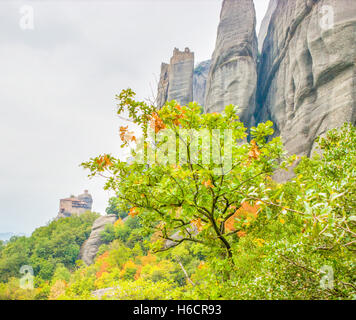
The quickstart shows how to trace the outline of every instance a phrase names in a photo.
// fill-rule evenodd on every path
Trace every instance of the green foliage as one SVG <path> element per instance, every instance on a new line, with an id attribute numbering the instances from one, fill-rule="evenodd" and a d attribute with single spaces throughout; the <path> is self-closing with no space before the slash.
<path id="1" fill-rule="evenodd" d="M 104 229 L 100 234 L 100 237 L 104 243 L 108 243 L 112 242 L 115 238 L 115 230 L 113 225 L 111 224 L 107 224 Z"/>
<path id="2" fill-rule="evenodd" d="M 155 282 L 148 280 L 140 279 L 136 281 L 122 281 L 118 282 L 117 288 L 107 296 L 103 299 L 114 300 L 157 300 L 174 299 L 178 299 L 182 297 L 181 288 L 172 288 L 172 283 L 169 281 L 159 281 Z"/>
<path id="3" fill-rule="evenodd" d="M 19 280 L 15 278 L 9 278 L 7 283 L 0 283 L 0 300 L 31 300 L 35 299 L 36 295 L 36 291 L 28 289 L 21 289 L 19 285 Z"/>
<path id="4" fill-rule="evenodd" d="M 90 234 L 92 224 L 97 217 L 97 214 L 88 212 L 81 215 L 68 218 L 63 218 L 52 222 L 47 226 L 36 229 L 30 237 L 13 237 L 0 252 L 0 282 L 6 282 L 11 277 L 21 277 L 19 271 L 22 265 L 27 265 L 32 266 L 35 276 L 44 280 L 50 280 L 52 277 L 58 264 L 62 265 L 69 269 L 74 268 L 76 260 L 78 256 L 80 247 Z"/>
<path id="5" fill-rule="evenodd" d="M 129 215 L 133 216 L 138 215 L 146 233 L 155 232 L 159 234 L 158 241 L 152 246 L 155 251 L 164 250 L 164 241 L 169 240 L 180 244 L 186 241 L 200 243 L 210 248 L 216 254 L 232 258 L 232 236 L 242 228 L 243 220 L 239 229 L 229 230 L 225 227 L 226 223 L 243 204 L 248 201 L 252 204 L 265 195 L 269 185 L 268 177 L 276 170 L 285 159 L 280 138 L 275 138 L 267 143 L 267 137 L 273 133 L 272 123 L 261 124 L 256 128 L 251 128 L 253 140 L 249 143 L 243 141 L 247 136 L 245 127 L 238 120 L 236 107 L 227 105 L 224 114 L 201 114 L 199 105 L 194 103 L 181 107 L 175 102 L 167 103 L 162 109 L 144 117 L 140 116 L 151 109 L 126 97 L 132 93 L 124 91 L 120 96 L 125 100 L 120 103 L 119 113 L 124 111 L 122 104 L 126 105 L 134 122 L 146 129 L 149 121 L 155 120 L 153 133 L 149 136 L 154 143 L 144 142 L 148 152 L 152 153 L 158 148 L 162 150 L 176 148 L 169 144 L 166 137 L 157 135 L 164 127 L 173 131 L 176 137 L 174 143 L 184 142 L 183 147 L 187 157 L 174 164 L 162 163 L 142 164 L 141 150 L 133 151 L 133 161 L 126 163 L 107 155 L 92 159 L 82 165 L 91 171 L 90 177 L 105 171 L 109 176 L 105 188 L 113 190 L 118 196 L 118 204 L 122 210 L 131 207 Z M 191 158 L 193 138 L 185 136 L 183 130 L 205 130 L 205 134 L 211 137 L 215 146 L 222 148 L 223 137 L 214 135 L 213 130 L 231 130 L 232 140 L 224 144 L 224 149 L 232 148 L 232 166 L 226 170 L 222 164 L 216 165 L 214 161 L 206 164 L 203 159 L 208 152 L 211 158 L 210 149 L 200 148 L 196 158 Z M 171 237 L 177 232 L 185 236 L 178 240 Z M 191 226 L 195 225 L 199 232 L 192 232 Z M 220 160 L 225 156 L 220 154 Z M 104 166 L 103 159 L 107 159 Z M 138 236 L 134 240 L 140 240 Z"/>
<path id="6" fill-rule="evenodd" d="M 106 213 L 109 215 L 116 215 L 117 217 L 122 219 L 128 216 L 128 214 L 127 210 L 125 211 L 121 210 L 118 208 L 119 200 L 117 197 L 113 197 L 109 199 L 109 205 L 106 209 Z"/>
<path id="7" fill-rule="evenodd" d="M 58 280 L 62 280 L 68 282 L 69 282 L 71 275 L 70 271 L 62 264 L 57 264 L 55 271 L 51 280 L 53 282 L 51 283 L 55 283 Z"/>
<path id="8" fill-rule="evenodd" d="M 311 159 L 303 158 L 295 170 L 297 177 L 284 184 L 278 184 L 271 178 L 276 169 L 288 169 L 297 159 L 296 155 L 286 158 L 280 138 L 269 138 L 274 132 L 272 122 L 262 123 L 250 129 L 251 141 L 246 143 L 246 129 L 237 119 L 235 106 L 226 106 L 224 114 L 200 114 L 200 106 L 194 103 L 181 107 L 174 101 L 166 104 L 161 110 L 154 110 L 143 104 L 134 102 L 132 91 L 124 91 L 120 96 L 119 115 L 127 107 L 134 122 L 145 129 L 151 121 L 155 134 L 144 132 L 146 154 L 162 149 L 165 156 L 173 148 L 166 136 L 158 134 L 165 129 L 173 130 L 176 138 L 175 143 L 183 140 L 187 149 L 185 162 L 170 164 L 165 162 L 142 164 L 142 150 L 133 150 L 133 160 L 128 164 L 107 155 L 92 159 L 82 165 L 94 176 L 105 170 L 109 176 L 105 188 L 114 190 L 118 196 L 118 206 L 124 210 L 131 206 L 129 215 L 138 217 L 142 227 L 130 232 L 122 225 L 115 236 L 127 245 L 129 237 L 135 237 L 136 242 L 153 233 L 150 248 L 156 252 L 157 260 L 162 259 L 163 271 L 154 262 L 141 268 L 140 278 L 147 276 L 152 282 L 171 281 L 172 289 L 179 287 L 183 296 L 192 299 L 348 299 L 355 296 L 355 278 L 352 271 L 355 266 L 353 256 L 355 244 L 355 130 L 351 124 L 337 130 L 332 130 L 323 138 L 318 139 L 319 155 Z M 220 165 L 202 163 L 203 148 L 193 162 L 190 156 L 190 145 L 194 139 L 181 135 L 182 129 L 206 129 L 208 135 L 214 129 L 230 129 L 234 140 L 231 146 L 233 159 L 232 169 L 227 171 Z M 133 271 L 138 263 L 129 261 L 130 268 L 124 268 L 124 275 L 133 282 Z M 167 252 L 166 240 L 179 245 Z M 325 287 L 320 284 L 333 280 L 333 284 Z M 219 150 L 223 157 L 225 146 Z M 99 160 L 106 158 L 105 165 Z M 110 275 L 110 264 L 106 269 Z M 180 271 L 173 271 L 180 265 Z M 327 269 L 333 274 L 325 274 Z"/>
<path id="9" fill-rule="evenodd" d="M 194 138 L 185 139 L 187 150 L 186 162 L 170 164 L 164 162 L 147 164 L 140 163 L 140 149 L 133 150 L 133 161 L 126 163 L 109 155 L 100 156 L 83 164 L 90 172 L 90 176 L 106 174 L 107 179 L 105 188 L 115 191 L 117 197 L 111 199 L 106 213 L 118 215 L 119 219 L 115 224 L 106 226 L 100 237 L 105 242 L 100 248 L 94 263 L 88 267 L 76 260 L 80 246 L 87 237 L 95 217 L 90 215 L 56 221 L 35 231 L 31 237 L 12 238 L 6 245 L 0 245 L 0 280 L 7 283 L 0 283 L 0 299 L 97 299 L 92 293 L 96 290 L 111 288 L 101 299 L 246 299 L 329 300 L 356 299 L 355 271 L 356 199 L 356 130 L 351 124 L 330 131 L 316 142 L 317 155 L 311 158 L 303 157 L 295 169 L 296 177 L 285 183 L 277 183 L 272 177 L 276 169 L 288 169 L 297 159 L 296 155 L 286 158 L 280 138 L 269 139 L 274 134 L 272 121 L 251 128 L 251 141 L 247 142 L 246 128 L 239 122 L 234 105 L 226 106 L 224 114 L 201 114 L 200 107 L 195 102 L 183 107 L 172 101 L 159 110 L 140 102 L 133 101 L 135 94 L 129 89 L 119 94 L 119 116 L 126 110 L 134 122 L 145 130 L 151 125 L 155 133 L 144 132 L 147 150 L 151 152 L 157 149 L 170 150 L 169 140 L 159 134 L 165 127 L 174 130 L 176 140 L 182 140 L 181 129 L 206 129 L 211 138 L 221 147 L 222 138 L 211 135 L 213 129 L 230 129 L 234 140 L 231 145 L 233 159 L 232 168 L 226 171 L 222 165 L 202 162 L 203 149 L 193 162 L 188 149 Z M 19 289 L 18 268 L 24 264 L 32 265 L 35 270 L 35 291 Z M 224 156 L 225 146 L 216 152 Z"/>
<path id="10" fill-rule="evenodd" d="M 19 271 L 22 265 L 28 265 L 30 260 L 29 259 L 32 249 L 31 251 L 33 241 L 29 238 L 23 237 L 12 237 L 3 249 L 2 248 L 0 259 L 0 282 L 4 282 L 12 277 L 19 276 Z"/>
<path id="11" fill-rule="evenodd" d="M 115 229 L 115 238 L 119 239 L 126 245 L 131 248 L 135 246 L 137 242 L 143 242 L 145 238 L 143 237 L 142 232 L 142 226 L 138 217 L 128 217 L 124 224 L 120 225 L 118 225 Z"/>
<path id="12" fill-rule="evenodd" d="M 355 164 L 356 158 L 355 127 L 346 124 L 342 129 L 329 131 L 325 138 L 319 139 L 319 148 L 322 153 L 311 159 L 304 157 L 296 169 L 296 177 L 285 184 L 275 184 L 264 200 L 256 222 L 247 229 L 247 235 L 233 245 L 235 265 L 231 267 L 221 263 L 220 259 L 209 258 L 209 264 L 193 277 L 200 289 L 191 291 L 188 298 L 197 299 L 217 298 L 246 299 L 353 299 L 355 295 L 355 261 L 354 257 L 355 245 L 355 223 L 353 218 L 355 211 Z M 231 276 L 230 281 L 223 281 L 222 275 L 227 269 Z M 331 286 L 321 287 L 321 281 Z"/>

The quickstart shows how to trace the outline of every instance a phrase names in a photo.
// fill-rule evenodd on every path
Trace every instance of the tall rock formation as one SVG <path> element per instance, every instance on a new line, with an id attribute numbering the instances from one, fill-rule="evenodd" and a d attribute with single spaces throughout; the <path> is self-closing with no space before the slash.
<path id="1" fill-rule="evenodd" d="M 106 216 L 102 216 L 96 219 L 92 227 L 91 233 L 89 237 L 83 244 L 80 250 L 79 259 L 83 260 L 86 265 L 91 265 L 94 261 L 99 248 L 103 243 L 100 234 L 104 231 L 107 224 L 114 224 L 117 219 L 116 215 L 108 215 Z"/>
<path id="2" fill-rule="evenodd" d="M 355 0 L 279 0 L 270 22 L 260 58 L 258 88 L 258 110 L 256 114 L 257 121 L 272 120 L 275 124 L 277 134 L 282 136 L 286 148 L 291 154 L 310 155 L 314 147 L 314 141 L 317 136 L 324 134 L 327 130 L 340 126 L 345 122 L 355 123 L 356 109 L 356 5 Z"/>
<path id="3" fill-rule="evenodd" d="M 170 65 L 166 63 L 162 63 L 161 66 L 161 70 L 159 82 L 158 86 L 157 101 L 156 100 L 157 106 L 162 107 L 168 99 L 169 76 L 170 66 Z"/>
<path id="4" fill-rule="evenodd" d="M 270 0 L 268 8 L 266 13 L 262 21 L 259 32 L 258 37 L 258 48 L 259 52 L 262 52 L 263 46 L 264 41 L 267 35 L 268 29 L 270 22 L 270 21 L 275 10 L 277 8 L 278 0 Z"/>
<path id="5" fill-rule="evenodd" d="M 157 103 L 158 107 L 162 107 L 166 101 L 175 100 L 181 104 L 186 104 L 189 102 L 193 101 L 193 83 L 194 61 L 194 53 L 187 48 L 183 51 L 179 51 L 179 49 L 175 48 L 169 65 L 164 63 L 161 65 L 161 73 L 158 88 Z"/>
<path id="6" fill-rule="evenodd" d="M 251 122 L 255 109 L 255 98 L 257 78 L 256 63 L 258 50 L 257 39 L 255 30 L 256 22 L 256 15 L 253 0 L 224 0 L 221 12 L 215 50 L 213 54 L 211 67 L 207 83 L 206 94 L 206 98 L 204 107 L 206 112 L 221 112 L 226 105 L 233 104 L 239 106 L 241 120 L 247 125 Z"/>
<path id="7" fill-rule="evenodd" d="M 211 66 L 211 60 L 200 62 L 194 70 L 193 81 L 193 100 L 198 103 L 202 106 L 204 105 L 206 92 L 206 86 L 210 68 Z"/>
<path id="8" fill-rule="evenodd" d="M 345 122 L 356 123 L 356 0 L 271 0 L 260 30 L 258 45 L 255 30 L 255 13 L 253 0 L 224 0 L 222 7 L 215 49 L 210 66 L 204 63 L 198 66 L 192 76 L 193 58 L 185 55 L 176 49 L 170 65 L 163 64 L 162 68 L 159 95 L 161 106 L 166 100 L 176 99 L 183 103 L 194 100 L 203 105 L 206 112 L 221 112 L 227 104 L 234 104 L 240 107 L 240 117 L 247 127 L 270 119 L 274 122 L 276 135 L 281 135 L 286 148 L 291 154 L 304 155 L 311 155 L 314 149 L 314 142 L 316 137 L 324 134 L 327 130 L 341 126 Z M 258 46 L 261 52 L 257 63 Z M 206 99 L 203 104 L 204 90 Z"/>

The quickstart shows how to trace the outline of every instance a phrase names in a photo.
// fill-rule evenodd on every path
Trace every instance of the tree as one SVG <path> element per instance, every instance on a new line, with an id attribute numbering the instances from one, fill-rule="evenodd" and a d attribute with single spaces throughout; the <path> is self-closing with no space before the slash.
<path id="1" fill-rule="evenodd" d="M 350 124 L 346 124 L 340 129 L 332 129 L 326 133 L 325 137 L 319 137 L 316 141 L 321 154 L 317 154 L 312 158 L 304 157 L 299 165 L 296 169 L 296 178 L 290 183 L 286 184 L 285 189 L 293 203 L 294 207 L 305 214 L 302 215 L 305 222 L 305 231 L 309 231 L 314 235 L 318 234 L 324 238 L 332 241 L 335 246 L 340 246 L 346 248 L 351 248 L 355 246 L 356 204 L 356 134 L 355 127 Z"/>
<path id="2" fill-rule="evenodd" d="M 0 282 L 5 282 L 11 277 L 16 277 L 20 276 L 20 268 L 24 265 L 29 265 L 29 256 L 31 252 L 31 240 L 25 237 L 12 237 L 8 243 L 4 247 L 1 252 L 0 259 Z"/>
<path id="3" fill-rule="evenodd" d="M 119 104 L 118 115 L 128 111 L 132 121 L 143 129 L 143 139 L 133 148 L 131 161 L 127 163 L 107 154 L 96 157 L 81 165 L 90 171 L 90 176 L 100 175 L 107 178 L 105 188 L 115 191 L 119 200 L 119 207 L 123 210 L 130 206 L 129 216 L 138 216 L 147 233 L 155 230 L 158 240 L 152 248 L 157 251 L 167 250 L 166 241 L 170 241 L 176 245 L 186 242 L 198 243 L 213 249 L 233 262 L 232 240 L 238 241 L 237 235 L 252 218 L 240 213 L 246 205 L 253 209 L 255 215 L 258 208 L 258 200 L 267 196 L 271 181 L 270 177 L 276 169 L 285 167 L 293 162 L 294 158 L 286 159 L 280 138 L 267 139 L 273 134 L 272 122 L 261 124 L 251 129 L 251 141 L 247 142 L 246 128 L 238 121 L 237 110 L 233 105 L 227 106 L 222 114 L 201 114 L 201 107 L 195 103 L 191 103 L 187 106 L 181 106 L 174 101 L 168 103 L 160 110 L 134 100 L 135 94 L 130 90 L 125 90 L 118 96 Z M 130 145 L 138 140 L 124 126 L 121 130 L 121 137 L 124 146 Z"/>
<path id="4" fill-rule="evenodd" d="M 53 276 L 51 280 L 53 284 L 54 283 L 58 280 L 63 280 L 61 281 L 69 282 L 70 278 L 70 274 L 71 275 L 68 269 L 61 263 L 58 263 L 56 267 Z"/>
<path id="5" fill-rule="evenodd" d="M 115 238 L 115 233 L 114 226 L 111 224 L 107 224 L 102 232 L 100 233 L 100 237 L 103 242 L 107 244 L 108 243 L 112 242 Z"/>
<path id="6" fill-rule="evenodd" d="M 11 277 L 20 277 L 20 268 L 24 265 L 28 265 L 32 266 L 36 277 L 45 280 L 50 280 L 55 270 L 56 264 L 61 263 L 65 265 L 68 269 L 74 268 L 76 259 L 77 259 L 81 245 L 89 236 L 92 224 L 98 216 L 98 214 L 89 212 L 81 215 L 61 219 L 52 222 L 47 226 L 36 229 L 30 237 L 13 237 L 3 248 L 0 252 L 0 281 L 6 282 Z"/>
<path id="7" fill-rule="evenodd" d="M 128 212 L 127 210 L 125 211 L 119 210 L 118 207 L 119 200 L 117 197 L 113 197 L 109 199 L 109 205 L 106 209 L 106 213 L 109 215 L 115 215 L 119 218 L 123 219 L 128 216 Z"/>

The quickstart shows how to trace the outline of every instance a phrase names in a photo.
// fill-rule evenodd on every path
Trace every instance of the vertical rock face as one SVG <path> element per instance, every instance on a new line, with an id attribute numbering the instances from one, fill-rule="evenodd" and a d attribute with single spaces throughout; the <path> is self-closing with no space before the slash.
<path id="1" fill-rule="evenodd" d="M 204 105 L 205 98 L 206 92 L 206 85 L 210 68 L 211 64 L 211 60 L 210 60 L 199 63 L 197 66 L 194 70 L 193 81 L 193 100 L 197 102 L 202 106 Z"/>
<path id="2" fill-rule="evenodd" d="M 108 215 L 106 216 L 102 216 L 97 219 L 93 224 L 91 233 L 89 237 L 83 244 L 80 250 L 79 259 L 83 260 L 86 265 L 91 265 L 94 261 L 99 248 L 103 243 L 103 242 L 100 236 L 101 232 L 103 232 L 107 224 L 114 224 L 117 219 L 116 215 Z"/>
<path id="3" fill-rule="evenodd" d="M 206 112 L 221 112 L 226 105 L 233 104 L 239 106 L 241 120 L 247 124 L 251 121 L 255 107 L 255 96 L 257 79 L 256 62 L 258 49 L 255 29 L 256 21 L 256 15 L 253 0 L 224 0 L 221 12 L 215 50 L 213 54 L 211 67 L 207 83 L 206 94 L 206 98 L 204 107 Z"/>
<path id="4" fill-rule="evenodd" d="M 356 56 L 356 2 L 352 0 L 279 0 L 271 19 L 260 60 L 258 87 L 258 110 L 255 115 L 258 121 L 272 120 L 275 124 L 277 130 L 276 134 L 280 134 L 288 151 L 293 154 L 304 155 L 310 155 L 314 147 L 314 139 L 328 130 L 340 126 L 345 122 L 355 123 L 356 97 L 356 72 L 355 68 Z"/>
<path id="5" fill-rule="evenodd" d="M 313 152 L 315 138 L 324 134 L 327 130 L 341 126 L 345 122 L 356 123 L 356 0 L 270 0 L 269 8 L 261 26 L 258 44 L 255 31 L 255 13 L 253 0 L 224 0 L 222 7 L 215 49 L 211 62 L 205 62 L 197 66 L 193 75 L 194 58 L 188 49 L 184 52 L 175 49 L 170 65 L 163 64 L 162 68 L 159 95 L 159 105 L 163 105 L 164 101 L 175 99 L 182 104 L 194 100 L 203 105 L 206 112 L 221 112 L 227 104 L 233 104 L 240 107 L 240 117 L 247 127 L 270 119 L 275 123 L 276 135 L 281 135 L 287 150 L 292 154 L 309 155 Z M 261 51 L 257 68 L 258 46 Z"/>
<path id="6" fill-rule="evenodd" d="M 193 101 L 193 83 L 194 61 L 194 53 L 187 48 L 182 52 L 175 48 L 169 65 L 162 63 L 161 70 L 160 81 L 158 87 L 157 103 L 158 107 L 162 107 L 166 101 L 175 100 L 181 104 L 186 104 L 189 102 Z"/>
<path id="7" fill-rule="evenodd" d="M 158 86 L 157 103 L 158 107 L 162 107 L 168 99 L 169 76 L 169 68 L 170 68 L 169 64 L 163 63 L 162 62 L 160 77 Z"/>
<path id="8" fill-rule="evenodd" d="M 168 87 L 168 100 L 175 100 L 182 104 L 187 104 L 193 100 L 193 82 L 194 60 L 194 54 L 187 47 L 183 53 L 176 48 L 175 47 L 173 56 L 170 62 L 169 89 Z"/>
<path id="9" fill-rule="evenodd" d="M 262 52 L 263 46 L 264 41 L 267 35 L 269 25 L 273 14 L 277 6 L 278 2 L 278 0 L 270 0 L 266 15 L 262 21 L 258 36 L 258 48 L 259 52 Z"/>

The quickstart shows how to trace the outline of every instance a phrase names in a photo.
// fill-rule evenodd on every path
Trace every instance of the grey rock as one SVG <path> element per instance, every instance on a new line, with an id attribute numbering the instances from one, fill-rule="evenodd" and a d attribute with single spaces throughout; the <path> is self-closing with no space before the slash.
<path id="1" fill-rule="evenodd" d="M 169 237 L 173 240 L 166 240 L 164 244 L 164 248 L 166 249 L 175 247 L 178 243 L 176 242 L 179 241 L 184 238 L 182 231 L 178 231 Z M 196 226 L 193 224 L 191 224 L 186 230 L 187 234 L 189 233 L 190 235 L 195 236 L 198 234 L 198 230 Z M 176 241 L 171 241 L 174 240 Z"/>
<path id="2" fill-rule="evenodd" d="M 170 240 L 166 240 L 164 244 L 164 248 L 168 249 L 169 248 L 175 247 L 177 244 L 177 242 Z M 184 237 L 182 236 L 180 231 L 179 231 L 175 233 L 170 237 L 170 238 L 177 241 L 181 240 Z"/>
<path id="3" fill-rule="evenodd" d="M 247 127 L 271 119 L 275 125 L 275 135 L 281 135 L 285 146 L 290 154 L 311 155 L 315 149 L 315 137 L 325 134 L 327 130 L 341 126 L 345 122 L 356 123 L 356 0 L 271 0 L 267 13 L 262 23 L 258 43 L 261 53 L 257 67 L 257 39 L 255 33 L 255 12 L 252 0 L 224 0 L 222 7 L 215 49 L 207 80 L 205 72 L 201 75 L 195 72 L 193 79 L 193 99 L 203 105 L 205 112 L 221 112 L 227 104 L 233 104 L 240 107 L 240 118 Z M 175 69 L 175 73 L 181 79 L 175 85 L 189 101 L 190 94 L 191 62 L 188 67 L 180 68 L 180 73 Z M 164 100 L 170 100 L 171 84 L 171 66 L 162 66 L 163 91 Z M 205 90 L 205 103 L 201 102 Z M 328 27 L 328 22 L 333 22 L 332 26 Z"/>
<path id="4" fill-rule="evenodd" d="M 262 52 L 264 40 L 267 35 L 268 29 L 270 22 L 270 21 L 275 10 L 277 8 L 278 0 L 270 0 L 268 8 L 266 13 L 262 21 L 259 32 L 258 37 L 258 48 L 259 52 Z"/>
<path id="5" fill-rule="evenodd" d="M 194 70 L 193 81 L 193 99 L 194 101 L 199 103 L 199 105 L 203 106 L 205 101 L 206 90 L 206 86 L 209 73 L 211 64 L 211 60 L 207 60 L 198 64 Z"/>
<path id="6" fill-rule="evenodd" d="M 162 63 L 161 66 L 161 70 L 159 82 L 158 87 L 157 102 L 157 106 L 162 107 L 168 99 L 169 76 L 170 66 L 170 65 L 166 63 Z"/>
<path id="7" fill-rule="evenodd" d="M 194 100 L 193 99 L 193 83 L 194 61 L 194 53 L 187 48 L 183 51 L 179 51 L 179 49 L 175 48 L 169 65 L 164 63 L 161 66 L 161 72 L 158 86 L 157 103 L 157 107 L 162 107 L 166 101 L 176 100 L 179 103 L 184 105 Z"/>
<path id="8" fill-rule="evenodd" d="M 213 54 L 211 67 L 207 83 L 205 106 L 204 105 L 205 112 L 219 112 L 223 111 L 226 105 L 233 104 L 239 106 L 241 120 L 247 125 L 251 122 L 255 109 L 255 98 L 257 78 L 257 69 L 256 65 L 258 49 L 256 33 L 255 29 L 256 23 L 256 15 L 253 0 L 224 0 L 221 12 L 218 30 L 215 50 Z"/>
<path id="9" fill-rule="evenodd" d="M 314 142 L 316 137 L 324 134 L 327 130 L 341 126 L 345 122 L 355 123 L 356 111 L 356 71 L 355 67 L 356 55 L 356 2 L 352 0 L 284 0 L 278 2 L 277 8 L 272 16 L 267 35 L 265 39 L 259 67 L 257 121 L 271 120 L 275 123 L 276 135 L 281 135 L 286 148 L 291 154 L 304 155 L 311 155 L 315 147 Z M 328 10 L 334 21 L 333 27 L 327 28 L 326 19 Z"/>
<path id="10" fill-rule="evenodd" d="M 107 288 L 96 290 L 91 293 L 92 297 L 96 299 L 101 300 L 104 298 L 108 298 L 109 299 L 115 296 L 115 290 L 119 289 L 117 288 L 119 287 L 110 287 L 112 288 Z"/>
<path id="11" fill-rule="evenodd" d="M 194 60 L 194 53 L 190 51 L 187 47 L 183 53 L 176 48 L 175 47 L 173 57 L 171 58 L 170 65 L 169 85 L 168 94 L 168 101 L 175 100 L 179 103 L 185 105 L 193 100 L 193 82 Z"/>
<path id="12" fill-rule="evenodd" d="M 83 244 L 80 251 L 79 259 L 83 260 L 86 265 L 91 265 L 94 261 L 100 246 L 104 243 L 103 242 L 100 236 L 101 232 L 105 229 L 106 224 L 114 224 L 118 218 L 114 215 L 105 215 L 107 216 L 102 216 L 96 219 L 92 227 L 91 233 L 89 237 Z"/>

